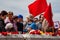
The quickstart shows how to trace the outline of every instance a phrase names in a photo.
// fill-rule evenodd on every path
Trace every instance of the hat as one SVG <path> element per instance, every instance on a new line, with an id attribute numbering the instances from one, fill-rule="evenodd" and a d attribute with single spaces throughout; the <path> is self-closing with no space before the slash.
<path id="1" fill-rule="evenodd" d="M 23 20 L 23 16 L 21 15 L 19 15 L 18 18 L 22 18 Z"/>
<path id="2" fill-rule="evenodd" d="M 8 28 L 10 29 L 13 28 L 13 24 L 12 23 L 8 23 L 7 25 L 6 23 L 5 29 L 9 29 Z"/>
<path id="3" fill-rule="evenodd" d="M 29 14 L 30 15 L 26 16 L 26 18 L 33 19 L 35 17 L 33 15 Z"/>

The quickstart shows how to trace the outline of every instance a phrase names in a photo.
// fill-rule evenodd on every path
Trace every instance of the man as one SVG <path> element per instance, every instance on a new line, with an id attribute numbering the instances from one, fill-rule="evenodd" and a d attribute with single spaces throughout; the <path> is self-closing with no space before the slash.
<path id="1" fill-rule="evenodd" d="M 22 23 L 23 23 L 23 16 L 22 15 L 18 15 L 18 21 Z"/>
<path id="2" fill-rule="evenodd" d="M 18 16 L 17 27 L 18 30 L 22 35 L 23 31 L 23 16 L 21 15 Z"/>
<path id="3" fill-rule="evenodd" d="M 42 25 L 43 19 L 41 15 L 42 15 L 42 13 L 39 17 L 37 24 L 38 30 L 42 30 Z"/>
<path id="4" fill-rule="evenodd" d="M 33 21 L 33 16 L 31 15 L 29 15 L 25 18 L 27 18 L 26 22 L 25 26 L 26 25 L 25 29 L 29 28 L 29 27 Z"/>
<path id="5" fill-rule="evenodd" d="M 0 23 L 0 32 L 5 31 L 7 31 L 5 29 L 5 25 L 4 20 L 5 20 L 8 13 L 7 12 L 3 10 L 4 11 L 1 11 Z"/>
<path id="6" fill-rule="evenodd" d="M 26 28 L 27 29 L 30 27 L 35 30 L 37 29 L 36 23 L 34 21 L 34 17 L 31 15 L 28 16 L 30 17 L 27 17 L 28 22 Z"/>
<path id="7" fill-rule="evenodd" d="M 13 12 L 9 11 L 11 12 L 8 12 L 8 15 L 5 20 L 5 23 L 11 23 L 13 15 Z"/>
<path id="8" fill-rule="evenodd" d="M 17 25 L 18 16 L 13 16 L 13 26 L 16 32 L 17 30 L 18 32 Z"/>

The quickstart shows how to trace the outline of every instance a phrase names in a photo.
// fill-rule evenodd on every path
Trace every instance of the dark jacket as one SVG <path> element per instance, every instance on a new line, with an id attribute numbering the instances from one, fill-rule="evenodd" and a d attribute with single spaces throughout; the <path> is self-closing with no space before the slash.
<path id="1" fill-rule="evenodd" d="M 24 32 L 23 31 L 23 23 L 21 23 L 17 22 L 17 27 L 18 31 Z"/>
<path id="2" fill-rule="evenodd" d="M 0 18 L 0 32 L 5 31 L 7 31 L 5 29 L 5 25 L 4 20 Z"/>

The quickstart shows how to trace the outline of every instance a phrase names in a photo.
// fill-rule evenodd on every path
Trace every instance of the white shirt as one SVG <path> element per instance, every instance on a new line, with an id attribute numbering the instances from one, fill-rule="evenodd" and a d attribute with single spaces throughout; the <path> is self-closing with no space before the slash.
<path id="1" fill-rule="evenodd" d="M 3 21 L 6 23 L 10 22 L 10 21 L 8 17 L 5 17 L 7 18 Z"/>

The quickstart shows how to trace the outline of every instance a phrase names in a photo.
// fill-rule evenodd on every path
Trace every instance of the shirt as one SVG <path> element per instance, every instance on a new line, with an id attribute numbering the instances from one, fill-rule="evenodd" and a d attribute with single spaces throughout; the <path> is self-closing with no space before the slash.
<path id="1" fill-rule="evenodd" d="M 32 29 L 37 30 L 38 28 L 36 24 L 37 23 L 32 22 L 30 26 Z"/>
<path id="2" fill-rule="evenodd" d="M 39 22 L 36 24 L 39 30 L 40 29 L 42 28 L 42 22 Z"/>
<path id="3" fill-rule="evenodd" d="M 7 31 L 5 29 L 5 25 L 4 20 L 0 18 L 0 32 L 5 31 Z"/>
<path id="4" fill-rule="evenodd" d="M 3 21 L 6 23 L 10 23 L 10 21 L 8 17 L 5 17 L 7 18 Z"/>

